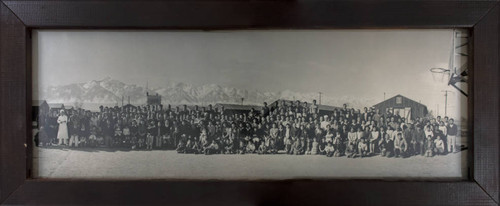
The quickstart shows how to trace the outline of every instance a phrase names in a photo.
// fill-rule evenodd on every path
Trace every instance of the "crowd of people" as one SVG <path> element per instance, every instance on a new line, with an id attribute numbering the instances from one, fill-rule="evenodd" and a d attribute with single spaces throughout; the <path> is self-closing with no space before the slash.
<path id="1" fill-rule="evenodd" d="M 429 157 L 460 151 L 460 145 L 458 141 L 459 130 L 453 119 L 446 117 L 406 119 L 389 109 L 382 112 L 372 108 L 365 108 L 361 111 L 345 106 L 329 112 L 320 112 L 315 100 L 311 103 L 296 101 L 283 101 L 271 107 L 264 103 L 263 109 L 240 113 L 227 111 L 223 108 L 203 107 L 196 106 L 189 108 L 185 105 L 174 108 L 156 105 L 117 107 L 101 107 L 98 112 L 79 109 L 40 113 L 37 120 L 38 124 L 35 140 L 36 146 L 47 147 L 64 145 L 68 147 L 121 148 L 133 150 L 175 150 L 179 153 L 210 154 L 274 154 L 283 153 L 293 155 L 307 155 L 346 156 L 350 158 L 365 157 L 377 155 L 388 157 L 408 157 L 418 155 Z"/>

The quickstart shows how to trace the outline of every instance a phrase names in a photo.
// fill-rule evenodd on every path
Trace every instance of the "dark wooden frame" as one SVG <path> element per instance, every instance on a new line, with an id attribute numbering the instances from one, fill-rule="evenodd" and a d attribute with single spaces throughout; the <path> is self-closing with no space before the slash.
<path id="1" fill-rule="evenodd" d="M 394 205 L 498 205 L 499 199 L 499 67 L 499 55 L 500 9 L 498 1 L 445 0 L 437 1 L 432 0 L 412 1 L 392 0 L 310 1 L 306 0 L 292 1 L 226 1 L 135 1 L 125 0 L 103 1 L 23 1 L 1 0 L 0 9 L 0 203 L 13 204 L 220 204 L 228 205 L 243 204 L 301 204 Z M 128 181 L 39 180 L 29 179 L 31 156 L 31 142 L 26 140 L 30 133 L 31 85 L 31 29 L 39 28 L 62 29 L 201 29 L 205 30 L 224 29 L 276 29 L 384 28 L 452 28 L 456 27 L 471 28 L 473 36 L 473 68 L 469 116 L 474 139 L 470 148 L 472 169 L 468 181 L 394 181 L 372 180 L 305 180 L 283 181 L 180 181 L 158 180 Z"/>

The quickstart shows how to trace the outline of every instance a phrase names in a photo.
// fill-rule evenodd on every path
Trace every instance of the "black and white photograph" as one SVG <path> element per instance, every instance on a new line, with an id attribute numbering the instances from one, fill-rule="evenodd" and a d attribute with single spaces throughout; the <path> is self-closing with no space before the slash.
<path id="1" fill-rule="evenodd" d="M 468 30 L 452 29 L 385 30 L 275 30 L 171 31 L 33 30 L 32 74 L 33 178 L 178 179 L 226 180 L 338 179 L 443 179 L 462 180 L 468 176 L 468 82 L 469 36 Z"/>

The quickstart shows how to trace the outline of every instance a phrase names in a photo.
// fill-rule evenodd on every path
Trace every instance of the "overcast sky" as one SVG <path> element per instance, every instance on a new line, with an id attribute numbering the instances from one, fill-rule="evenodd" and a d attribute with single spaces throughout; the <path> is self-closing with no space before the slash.
<path id="1" fill-rule="evenodd" d="M 290 90 L 300 92 L 322 92 L 328 97 L 343 96 L 356 96 L 382 100 L 385 91 L 387 98 L 400 94 L 421 102 L 434 111 L 439 103 L 441 114 L 444 109 L 444 98 L 442 90 L 454 90 L 443 83 L 434 81 L 428 68 L 437 67 L 448 68 L 452 38 L 452 30 L 313 30 L 288 31 L 284 30 L 270 31 L 215 31 L 207 32 L 197 31 L 151 32 L 121 31 L 34 31 L 34 86 L 61 85 L 90 81 L 109 77 L 128 83 L 143 85 L 148 81 L 150 87 L 162 86 L 173 81 L 199 85 L 212 83 L 240 88 L 255 89 L 262 91 L 277 91 Z M 449 99 L 449 108 L 459 108 L 458 101 L 461 97 L 457 90 Z"/>

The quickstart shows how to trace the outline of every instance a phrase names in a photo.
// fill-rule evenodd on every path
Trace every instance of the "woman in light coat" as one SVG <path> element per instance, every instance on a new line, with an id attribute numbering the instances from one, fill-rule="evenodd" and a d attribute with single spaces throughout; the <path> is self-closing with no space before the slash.
<path id="1" fill-rule="evenodd" d="M 67 121 L 68 123 L 68 116 L 66 115 L 64 110 L 61 110 L 60 113 L 59 118 L 58 116 L 57 123 L 59 124 L 57 136 L 58 141 L 58 145 L 64 144 L 67 145 L 69 137 L 68 132 Z"/>

